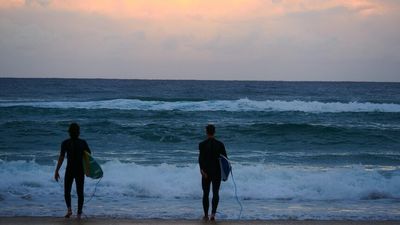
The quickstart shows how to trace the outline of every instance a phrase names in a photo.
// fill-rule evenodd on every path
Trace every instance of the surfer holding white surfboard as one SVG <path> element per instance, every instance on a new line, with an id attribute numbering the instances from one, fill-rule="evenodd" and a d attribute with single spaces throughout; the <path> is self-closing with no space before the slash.
<path id="1" fill-rule="evenodd" d="M 83 159 L 85 152 L 91 153 L 88 145 L 85 140 L 79 138 L 80 132 L 80 126 L 76 123 L 72 123 L 69 127 L 69 132 L 70 138 L 62 142 L 61 149 L 54 177 L 57 182 L 60 178 L 59 174 L 59 170 L 64 160 L 66 153 L 67 155 L 67 164 L 64 179 L 64 195 L 66 204 L 68 209 L 67 213 L 64 217 L 68 218 L 72 216 L 71 199 L 71 190 L 73 181 L 75 180 L 77 193 L 78 197 L 78 203 L 77 218 L 80 219 L 82 214 L 82 210 L 84 201 L 84 179 L 85 175 L 83 163 Z"/>
<path id="2" fill-rule="evenodd" d="M 199 162 L 200 170 L 202 177 L 203 201 L 204 216 L 203 219 L 206 220 L 215 220 L 215 216 L 219 200 L 219 190 L 221 182 L 221 178 L 220 155 L 227 156 L 224 144 L 216 139 L 214 136 L 215 132 L 215 126 L 210 124 L 206 126 L 207 139 L 199 144 Z M 210 219 L 208 215 L 209 205 L 209 197 L 210 187 L 212 183 L 212 190 L 213 194 L 212 201 L 212 209 Z"/>

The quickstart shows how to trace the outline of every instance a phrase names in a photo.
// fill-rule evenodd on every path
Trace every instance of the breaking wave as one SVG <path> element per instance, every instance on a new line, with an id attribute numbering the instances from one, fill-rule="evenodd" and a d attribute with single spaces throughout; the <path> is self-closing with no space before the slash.
<path id="1" fill-rule="evenodd" d="M 232 112 L 249 111 L 294 111 L 314 113 L 329 113 L 352 112 L 400 112 L 400 105 L 392 103 L 350 102 L 347 103 L 337 102 L 302 101 L 298 100 L 289 101 L 273 100 L 266 100 L 262 101 L 252 100 L 246 98 L 237 100 L 220 100 L 198 101 L 148 101 L 136 99 L 121 99 L 90 101 L 35 101 L 37 102 L 3 101 L 0 102 L 0 107 L 10 107 L 21 106 L 47 108 L 57 108 L 66 109 L 70 108 L 85 109 L 106 109 L 129 110 L 137 110 L 170 111 L 174 110 L 183 111 L 228 111 Z"/>

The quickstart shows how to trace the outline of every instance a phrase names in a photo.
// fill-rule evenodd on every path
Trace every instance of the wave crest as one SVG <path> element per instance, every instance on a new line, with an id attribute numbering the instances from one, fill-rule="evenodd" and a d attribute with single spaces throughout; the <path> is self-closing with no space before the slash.
<path id="1" fill-rule="evenodd" d="M 352 112 L 400 112 L 400 105 L 392 103 L 350 102 L 347 103 L 337 102 L 302 101 L 298 100 L 289 101 L 275 100 L 269 100 L 259 101 L 245 98 L 236 100 L 220 100 L 198 101 L 147 101 L 136 99 L 120 99 L 78 102 L 80 101 L 48 101 L 26 102 L 0 102 L 0 107 L 10 107 L 21 106 L 47 108 L 58 108 L 65 109 L 69 108 L 86 109 L 106 109 L 129 110 L 139 110 L 170 111 L 174 110 L 181 111 L 228 111 L 232 112 L 241 111 L 295 111 L 311 113 L 329 113 Z"/>

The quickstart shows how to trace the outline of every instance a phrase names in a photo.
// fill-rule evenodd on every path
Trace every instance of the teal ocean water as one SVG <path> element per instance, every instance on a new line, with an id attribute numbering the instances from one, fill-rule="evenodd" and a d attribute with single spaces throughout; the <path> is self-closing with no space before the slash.
<path id="1" fill-rule="evenodd" d="M 242 219 L 400 219 L 400 83 L 314 82 L 204 81 L 46 79 L 12 79 L 0 78 L 0 216 L 61 216 L 65 210 L 62 187 L 52 179 L 61 142 L 68 137 L 67 130 L 69 123 L 78 122 L 81 126 L 81 137 L 88 142 L 94 156 L 102 165 L 105 174 L 93 198 L 85 207 L 84 212 L 90 216 L 141 218 L 200 218 L 202 214 L 200 176 L 197 163 L 198 143 L 205 138 L 204 128 L 209 122 L 216 125 L 218 139 L 224 142 L 233 166 L 239 197 L 243 205 Z M 219 218 L 236 219 L 239 213 L 239 207 L 235 200 L 233 184 L 231 180 L 222 184 Z M 92 195 L 96 181 L 87 179 L 85 188 L 87 201 Z"/>

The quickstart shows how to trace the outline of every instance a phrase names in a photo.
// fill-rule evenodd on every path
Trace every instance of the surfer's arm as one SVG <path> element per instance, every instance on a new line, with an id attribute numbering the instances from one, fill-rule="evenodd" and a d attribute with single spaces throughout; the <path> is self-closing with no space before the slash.
<path id="1" fill-rule="evenodd" d="M 55 172 L 55 173 L 54 177 L 57 182 L 58 182 L 59 177 L 60 179 L 59 173 L 59 169 L 60 169 L 62 164 L 64 160 L 64 158 L 65 156 L 61 154 L 60 154 L 57 165 Z"/>
<path id="2" fill-rule="evenodd" d="M 227 158 L 228 158 L 227 155 L 225 147 L 223 143 L 221 143 L 221 154 Z"/>
<path id="3" fill-rule="evenodd" d="M 202 147 L 200 143 L 199 145 L 199 158 L 198 158 L 200 170 L 201 175 L 202 175 L 206 180 L 208 176 L 207 174 L 204 170 L 204 155 L 202 151 Z"/>
<path id="4" fill-rule="evenodd" d="M 200 172 L 203 178 L 206 179 L 208 178 L 208 176 L 206 172 L 202 170 L 200 170 Z"/>
<path id="5" fill-rule="evenodd" d="M 85 150 L 83 151 L 87 151 L 90 155 L 91 153 L 91 151 L 86 141 L 84 141 L 85 146 Z"/>
<path id="6" fill-rule="evenodd" d="M 62 148 L 60 152 L 59 159 L 58 157 L 58 162 L 56 168 L 54 176 L 54 178 L 58 183 L 58 179 L 60 178 L 59 174 L 59 170 L 61 167 L 63 163 L 65 156 L 65 151 L 63 149 L 63 145 Z"/>

